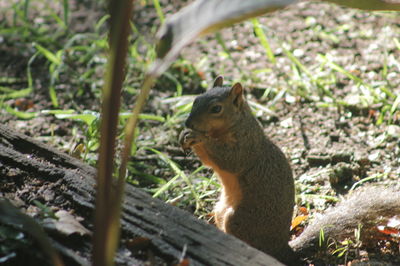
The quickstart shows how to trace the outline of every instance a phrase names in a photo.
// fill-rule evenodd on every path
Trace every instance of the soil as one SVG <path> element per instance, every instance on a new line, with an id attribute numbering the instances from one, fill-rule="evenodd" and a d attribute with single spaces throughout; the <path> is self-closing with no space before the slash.
<path id="1" fill-rule="evenodd" d="M 400 35 L 400 21 L 397 13 L 370 13 L 327 4 L 303 2 L 260 18 L 260 23 L 265 26 L 266 34 L 277 61 L 274 65 L 266 58 L 264 50 L 253 32 L 252 23 L 246 22 L 221 31 L 221 35 L 232 57 L 228 58 L 214 36 L 208 36 L 184 49 L 182 56 L 197 66 L 198 76 L 196 80 L 182 84 L 184 94 L 197 94 L 204 90 L 200 84 L 203 80 L 210 84 L 216 75 L 222 74 L 227 81 L 240 81 L 246 86 L 248 99 L 271 109 L 276 115 L 268 115 L 258 110 L 256 114 L 264 127 L 266 134 L 280 146 L 291 162 L 296 180 L 296 188 L 298 193 L 297 206 L 307 206 L 311 215 L 322 211 L 335 202 L 331 199 L 314 195 L 338 197 L 347 194 L 350 189 L 372 183 L 379 185 L 394 186 L 398 184 L 400 176 L 400 113 L 394 116 L 391 124 L 377 124 L 380 115 L 378 103 L 372 102 L 367 106 L 358 101 L 360 93 L 355 83 L 344 74 L 320 67 L 318 54 L 331 56 L 335 62 L 351 73 L 363 79 L 366 84 L 380 84 L 387 81 L 396 96 L 400 94 L 399 65 L 395 59 L 399 58 L 400 50 L 396 43 Z M 72 132 L 73 122 L 55 119 L 51 116 L 39 116 L 30 120 L 17 119 L 2 110 L 0 119 L 2 123 L 66 151 L 73 150 L 69 145 L 76 137 Z M 183 125 L 167 126 L 157 123 L 151 123 L 151 130 L 140 132 L 139 145 L 151 139 L 155 148 L 167 154 L 189 174 L 200 165 L 195 157 L 185 157 L 178 147 L 177 136 Z M 0 48 L 0 76 L 21 78 L 18 82 L 4 84 L 15 88 L 26 88 L 26 65 L 32 52 L 22 52 L 10 42 Z M 348 102 L 347 106 L 329 107 L 331 98 L 319 95 L 309 76 L 293 71 L 292 64 L 282 47 L 290 50 L 317 78 L 331 71 L 335 82 L 325 83 L 325 89 L 333 93 L 333 98 Z M 32 101 L 32 112 L 52 108 L 45 88 L 48 83 L 44 61 L 36 61 L 34 75 L 38 91 L 26 101 Z M 145 112 L 166 115 L 172 115 L 177 108 L 172 104 L 166 104 L 163 99 L 172 96 L 174 92 L 158 84 L 153 91 Z M 1 182 L 1 196 L 11 197 L 19 195 L 29 198 L 43 200 L 43 184 L 20 184 L 15 188 L 6 187 L 8 182 Z M 146 151 L 139 149 L 137 161 L 146 163 L 145 172 L 169 180 L 173 175 L 168 167 Z M 158 22 L 153 7 L 137 6 L 136 11 L 136 27 L 147 37 L 145 33 Z M 82 109 L 98 110 L 99 106 L 95 99 L 86 94 L 82 101 L 75 100 Z M 377 258 L 394 264 L 400 263 L 398 250 Z M 311 85 L 311 90 L 303 99 L 298 96 L 296 82 Z M 369 254 L 382 252 L 382 247 L 378 245 L 362 253 L 357 259 L 367 259 Z M 167 13 L 175 12 L 176 5 L 162 1 L 170 5 L 165 8 Z M 261 97 L 265 88 L 272 88 L 273 92 L 266 98 Z M 68 109 L 71 105 L 67 99 L 61 102 L 62 109 Z M 282 97 L 277 97 L 282 89 L 286 92 Z M 390 244 L 400 244 L 394 238 Z M 84 31 L 91 27 L 87 26 L 78 30 Z M 185 206 L 189 210 L 194 206 Z M 18 102 L 9 101 L 14 105 Z"/>

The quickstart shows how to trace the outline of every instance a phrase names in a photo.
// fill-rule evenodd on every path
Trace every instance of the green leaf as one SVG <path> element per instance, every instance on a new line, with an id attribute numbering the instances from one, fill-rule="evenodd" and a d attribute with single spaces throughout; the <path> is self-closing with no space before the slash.
<path id="1" fill-rule="evenodd" d="M 41 113 L 44 114 L 51 114 L 55 115 L 60 114 L 72 114 L 76 111 L 72 109 L 68 109 L 70 110 L 42 110 Z"/>
<path id="2" fill-rule="evenodd" d="M 16 109 L 15 109 L 8 105 L 5 105 L 5 110 L 11 114 L 17 116 L 18 118 L 25 119 L 31 119 L 37 116 L 39 114 L 36 112 L 27 112 L 19 111 Z"/>
<path id="3" fill-rule="evenodd" d="M 325 229 L 321 228 L 319 234 L 319 247 L 322 247 L 325 242 L 325 235 L 324 230 Z"/>
<path id="4" fill-rule="evenodd" d="M 91 125 L 92 123 L 97 117 L 96 115 L 90 114 L 86 113 L 88 114 L 60 114 L 56 115 L 55 114 L 56 118 L 63 119 L 69 119 L 81 121 L 85 122 L 87 125 Z"/>
<path id="5" fill-rule="evenodd" d="M 40 113 L 47 114 L 51 114 L 55 115 L 56 118 L 61 119 L 68 119 L 82 121 L 86 123 L 86 124 L 90 126 L 94 120 L 98 118 L 99 117 L 99 113 L 90 111 L 85 111 L 81 114 L 75 113 L 75 111 L 73 110 L 44 110 Z"/>
<path id="6" fill-rule="evenodd" d="M 165 118 L 164 117 L 151 114 L 139 114 L 139 118 L 142 120 L 151 120 L 160 122 L 164 122 L 165 120 Z M 120 118 L 125 119 L 127 119 L 132 116 L 132 113 L 131 113 L 123 112 L 125 113 L 120 113 Z"/>
<path id="7" fill-rule="evenodd" d="M 173 178 L 174 182 L 178 177 L 182 177 L 182 178 L 187 184 L 190 188 L 191 192 L 193 196 L 196 200 L 196 205 L 199 203 L 199 196 L 192 183 L 186 174 L 180 169 L 178 165 L 167 156 L 163 153 L 157 150 L 150 148 L 145 148 L 145 149 L 153 152 L 159 156 L 164 162 L 166 162 L 175 173 L 177 175 Z M 173 181 L 170 180 L 169 182 L 158 191 L 156 193 L 157 196 L 169 187 Z M 196 206 L 196 207 L 197 210 L 197 206 Z"/>
<path id="8" fill-rule="evenodd" d="M 55 89 L 55 87 L 54 86 L 50 86 L 49 89 L 49 95 L 52 103 L 54 107 L 59 107 L 57 96 Z"/>
<path id="9" fill-rule="evenodd" d="M 34 47 L 43 55 L 51 62 L 56 65 L 59 66 L 61 64 L 61 60 L 60 57 L 56 57 L 58 56 L 47 49 L 40 45 L 36 43 L 34 43 Z"/>
<path id="10" fill-rule="evenodd" d="M 12 99 L 24 97 L 28 96 L 32 91 L 33 90 L 29 88 L 20 90 L 15 90 L 2 87 L 1 89 L 0 87 L 0 92 L 1 90 L 6 91 L 8 91 L 8 93 L 0 95 L 0 99 Z"/>

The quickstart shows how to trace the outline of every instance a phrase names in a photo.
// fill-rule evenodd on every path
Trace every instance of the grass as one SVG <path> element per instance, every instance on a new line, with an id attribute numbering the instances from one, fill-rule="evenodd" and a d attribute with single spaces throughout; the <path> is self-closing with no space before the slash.
<path id="1" fill-rule="evenodd" d="M 67 120 L 72 132 L 77 132 L 68 145 L 68 152 L 95 166 L 96 156 L 99 146 L 99 119 L 100 93 L 106 60 L 105 52 L 108 47 L 107 34 L 108 15 L 99 16 L 95 24 L 84 32 L 75 31 L 71 16 L 74 12 L 65 0 L 55 11 L 47 9 L 42 12 L 34 8 L 34 3 L 42 0 L 31 0 L 10 6 L 7 11 L 12 19 L 1 22 L 0 35 L 5 37 L 10 47 L 17 43 L 28 51 L 25 76 L 0 76 L 0 109 L 15 119 L 28 120 L 44 117 L 57 124 Z M 317 57 L 307 61 L 297 52 L 301 47 L 297 47 L 270 29 L 264 27 L 262 20 L 255 19 L 250 23 L 260 47 L 266 57 L 265 67 L 259 67 L 252 72 L 245 69 L 237 59 L 237 51 L 231 48 L 227 39 L 221 34 L 216 35 L 218 54 L 222 54 L 233 67 L 227 68 L 236 73 L 231 80 L 242 80 L 250 85 L 259 83 L 271 76 L 279 81 L 273 86 L 259 88 L 261 95 L 250 99 L 251 106 L 260 117 L 276 116 L 277 104 L 291 97 L 297 102 L 309 103 L 321 109 L 334 107 L 340 110 L 373 110 L 376 118 L 373 122 L 378 125 L 399 124 L 400 95 L 390 76 L 400 64 L 394 53 L 400 51 L 400 43 L 397 37 L 388 41 L 399 51 L 386 50 L 378 84 L 338 62 L 336 58 L 328 53 L 319 53 Z M 134 159 L 128 163 L 128 182 L 142 186 L 156 197 L 196 213 L 199 217 L 206 218 L 220 188 L 215 176 L 194 162 L 182 159 L 172 147 L 178 147 L 177 134 L 190 111 L 192 96 L 205 89 L 205 73 L 218 74 L 220 67 L 213 65 L 211 55 L 206 54 L 197 63 L 181 56 L 156 83 L 151 97 L 151 103 L 141 115 L 140 126 L 136 133 L 137 139 L 133 149 L 139 159 Z M 132 106 L 139 93 L 139 87 L 150 64 L 155 58 L 155 46 L 148 38 L 156 33 L 157 27 L 147 25 L 145 30 L 133 22 L 131 26 L 133 33 L 129 41 L 126 75 L 123 94 L 124 100 L 120 109 L 119 128 L 123 128 L 131 113 Z M 298 184 L 302 202 L 309 202 L 312 197 L 327 202 L 337 201 L 337 197 L 326 195 L 317 190 L 309 192 L 312 184 Z M 34 98 L 38 95 L 49 102 L 40 108 L 23 110 L 14 104 L 17 99 Z M 336 45 L 340 43 L 335 34 L 337 30 L 350 30 L 345 28 L 325 30 L 310 22 L 317 36 Z M 152 0 L 158 22 L 164 20 L 163 6 L 156 0 Z M 342 83 L 353 88 L 352 95 L 337 94 L 337 86 Z M 382 177 L 378 174 L 367 176 L 352 187 Z M 278 60 L 283 60 L 288 67 L 285 71 L 279 70 L 282 65 Z M 32 16 L 44 22 L 37 25 L 32 23 Z M 121 143 L 125 133 L 120 133 L 117 140 Z M 275 54 L 279 48 L 282 54 Z M 340 253 L 347 251 L 345 246 Z M 150 5 L 149 1 L 143 2 Z"/>
<path id="2" fill-rule="evenodd" d="M 85 152 L 83 158 L 87 158 L 87 153 L 95 152 L 98 146 L 97 141 L 98 137 L 97 133 L 98 106 L 93 109 L 83 109 L 79 102 L 79 98 L 88 94 L 98 98 L 100 94 L 102 70 L 105 63 L 105 50 L 108 46 L 106 38 L 106 24 L 109 19 L 108 15 L 100 16 L 91 31 L 84 33 L 76 33 L 69 28 L 71 11 L 67 1 L 63 1 L 60 10 L 51 12 L 43 19 L 44 23 L 36 27 L 31 26 L 29 15 L 39 11 L 30 9 L 33 1 L 25 1 L 24 4 L 15 4 L 8 10 L 14 13 L 14 18 L 9 28 L 2 28 L 1 34 L 20 36 L 17 41 L 27 46 L 31 43 L 33 52 L 27 65 L 27 89 L 17 89 L 2 86 L 0 99 L 3 110 L 21 119 L 31 119 L 35 117 L 53 115 L 58 119 L 67 119 L 78 122 L 73 124 L 89 134 L 81 138 Z M 386 60 L 381 73 L 383 82 L 376 84 L 371 84 L 339 64 L 328 54 L 319 54 L 312 65 L 307 65 L 297 56 L 286 42 L 278 38 L 261 24 L 258 19 L 252 19 L 252 25 L 258 39 L 272 65 L 276 65 L 276 58 L 270 45 L 269 38 L 278 43 L 291 67 L 291 72 L 285 74 L 287 87 L 283 89 L 265 88 L 261 99 L 268 99 L 269 103 L 266 107 L 254 101 L 250 103 L 256 112 L 274 115 L 274 106 L 286 93 L 314 103 L 322 108 L 327 107 L 347 108 L 355 103 L 339 98 L 332 91 L 332 86 L 338 83 L 338 74 L 342 75 L 357 88 L 357 109 L 379 104 L 377 124 L 397 122 L 400 98 L 387 78 L 388 74 L 388 58 L 398 65 L 397 59 L 386 53 Z M 138 94 L 137 89 L 143 78 L 143 74 L 155 56 L 154 46 L 132 23 L 133 35 L 130 41 L 125 92 L 127 98 L 135 98 Z M 6 100 L 30 97 L 36 90 L 33 80 L 31 66 L 38 59 L 48 67 L 48 96 L 54 109 L 35 112 L 19 110 L 8 104 Z M 172 93 L 163 101 L 168 104 L 185 100 L 182 96 L 188 80 L 199 80 L 199 72 L 193 64 L 181 57 L 173 66 L 156 84 L 156 88 Z M 157 122 L 167 130 L 173 130 L 180 125 L 190 110 L 190 105 L 174 106 L 175 111 L 161 114 L 143 114 L 142 119 Z M 223 36 L 217 33 L 216 38 L 223 51 L 239 71 L 242 77 L 247 75 L 237 63 Z M 127 99 L 121 111 L 121 127 L 126 123 L 124 117 L 129 114 L 132 101 Z M 190 195 L 198 201 L 199 197 L 185 175 L 175 173 L 176 180 L 183 178 L 192 191 Z M 163 22 L 164 16 L 160 3 L 154 0 L 153 3 L 158 19 Z M 319 27 L 316 32 L 337 43 L 338 41 L 327 36 L 334 36 L 332 32 L 323 32 Z M 158 153 L 161 159 L 166 160 L 167 156 L 162 151 L 154 149 L 153 152 Z M 63 28 L 52 33 L 50 29 L 54 24 Z M 394 44 L 400 49 L 398 38 L 393 40 Z M 157 27 L 151 27 L 150 32 L 154 33 Z M 26 32 L 34 32 L 30 38 Z M 170 160 L 169 166 L 177 163 Z M 62 36 L 62 42 L 56 42 Z M 72 147 L 79 146 L 75 142 Z M 67 102 L 68 109 L 64 109 Z"/>

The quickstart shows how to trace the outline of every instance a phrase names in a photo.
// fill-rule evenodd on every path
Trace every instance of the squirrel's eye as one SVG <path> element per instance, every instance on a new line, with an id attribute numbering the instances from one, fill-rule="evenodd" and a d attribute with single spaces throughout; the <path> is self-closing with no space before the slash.
<path id="1" fill-rule="evenodd" d="M 210 112 L 216 114 L 221 112 L 222 108 L 222 106 L 220 105 L 217 105 L 213 106 L 210 110 Z"/>

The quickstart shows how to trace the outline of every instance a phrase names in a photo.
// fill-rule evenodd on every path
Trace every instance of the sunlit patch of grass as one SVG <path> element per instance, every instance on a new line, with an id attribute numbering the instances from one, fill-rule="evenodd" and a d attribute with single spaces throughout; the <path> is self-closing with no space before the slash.
<path id="1" fill-rule="evenodd" d="M 283 88 L 265 88 L 264 92 L 260 100 L 264 101 L 268 98 L 268 106 L 273 107 L 276 102 L 275 98 L 289 97 L 297 100 L 304 100 L 308 102 L 314 102 L 317 107 L 335 107 L 339 109 L 348 108 L 352 110 L 357 109 L 362 113 L 368 110 L 376 117 L 375 122 L 378 125 L 384 123 L 388 124 L 399 123 L 400 105 L 400 96 L 396 93 L 396 89 L 390 82 L 388 76 L 391 71 L 389 67 L 398 66 L 400 65 L 398 61 L 392 54 L 388 54 L 387 50 L 384 51 L 384 58 L 381 72 L 382 80 L 378 82 L 367 81 L 337 63 L 333 57 L 328 54 L 319 54 L 315 59 L 306 65 L 302 61 L 300 56 L 296 55 L 298 47 L 293 47 L 280 39 L 275 35 L 272 28 L 269 32 L 268 38 L 272 38 L 275 43 L 279 44 L 285 58 L 289 61 L 291 68 L 291 72 L 283 73 L 287 86 Z M 339 26 L 330 30 L 321 28 L 312 17 L 307 17 L 306 22 L 315 32 L 319 38 L 338 44 L 339 40 L 334 33 L 338 31 L 348 31 L 348 25 Z M 275 62 L 269 47 L 270 47 L 267 37 L 263 30 L 269 30 L 254 19 L 253 22 L 253 27 L 257 30 L 256 34 L 268 57 L 271 62 Z M 343 81 L 343 79 L 347 79 L 353 87 L 353 92 L 349 92 L 344 98 L 339 97 L 335 91 L 336 84 Z M 396 38 L 391 40 L 400 51 L 400 42 Z M 261 74 L 265 71 L 261 69 Z"/>
<path id="2" fill-rule="evenodd" d="M 326 67 L 331 69 L 331 70 L 342 74 L 354 83 L 356 89 L 356 93 L 343 99 L 336 99 L 337 104 L 347 107 L 352 105 L 358 108 L 364 108 L 377 109 L 378 113 L 378 117 L 375 124 L 381 124 L 385 122 L 389 124 L 393 122 L 400 110 L 399 105 L 400 101 L 393 88 L 385 77 L 384 83 L 370 84 L 365 82 L 364 80 L 347 70 L 343 67 L 334 62 L 334 59 L 328 55 L 318 55 L 319 61 Z M 382 74 L 387 76 L 387 67 L 383 67 Z"/>
<path id="3" fill-rule="evenodd" d="M 255 19 L 252 19 L 253 27 L 255 33 L 264 49 L 267 56 L 270 61 L 275 64 L 276 63 L 276 59 L 271 48 L 267 38 L 262 27 L 259 22 L 257 18 L 253 18 Z"/>
<path id="4" fill-rule="evenodd" d="M 53 116 L 57 119 L 72 121 L 74 126 L 72 132 L 73 136 L 63 149 L 67 149 L 71 154 L 91 164 L 96 166 L 99 144 L 99 105 L 92 108 L 83 108 L 79 103 L 79 97 L 90 94 L 100 100 L 103 71 L 106 61 L 106 50 L 108 49 L 107 26 L 109 15 L 104 15 L 98 19 L 91 32 L 77 33 L 68 30 L 69 18 L 71 14 L 68 4 L 65 0 L 63 12 L 49 17 L 42 17 L 43 24 L 38 26 L 29 23 L 27 15 L 32 7 L 33 1 L 25 1 L 25 13 L 20 11 L 21 5 L 14 6 L 18 23 L 8 30 L 0 29 L 1 34 L 19 34 L 18 42 L 25 42 L 32 51 L 27 68 L 27 81 L 28 85 L 26 89 L 2 88 L 0 102 L 4 110 L 20 119 L 30 119 L 41 116 Z M 176 176 L 166 177 L 155 176 L 144 169 L 149 166 L 136 167 L 137 163 L 130 163 L 128 167 L 128 181 L 137 184 L 146 184 L 154 195 L 174 204 L 195 206 L 199 214 L 204 215 L 203 206 L 207 200 L 207 195 L 215 192 L 215 182 L 210 179 L 201 176 L 202 168 L 191 174 L 187 174 L 162 151 L 154 150 L 160 160 L 164 160 L 167 168 L 171 168 Z M 146 39 L 132 22 L 131 27 L 133 33 L 129 43 L 124 92 L 127 96 L 136 97 L 143 80 L 145 72 L 156 56 L 154 44 Z M 191 62 L 180 57 L 168 71 L 164 73 L 157 82 L 155 87 L 169 92 L 170 97 L 166 98 L 165 104 L 171 104 L 175 101 L 181 101 L 184 87 L 195 86 L 203 80 L 201 74 Z M 54 109 L 35 111 L 27 111 L 19 110 L 5 103 L 6 100 L 30 97 L 37 90 L 35 82 L 36 77 L 31 70 L 31 65 L 39 60 L 44 60 L 47 70 L 49 83 L 47 87 L 49 98 Z M 177 111 L 163 115 L 147 113 L 139 115 L 142 121 L 154 121 L 165 126 L 168 130 L 172 130 L 182 123 L 190 110 L 191 103 L 184 102 L 171 107 Z M 130 99 L 121 105 L 120 118 L 120 128 L 124 127 L 127 119 L 131 114 L 129 105 L 134 101 Z M 160 20 L 164 17 L 160 4 L 157 0 L 153 2 Z M 62 30 L 53 31 L 48 30 L 50 24 L 56 23 Z M 149 125 L 145 122 L 137 134 L 147 130 Z M 118 135 L 119 143 L 125 134 Z M 143 148 L 134 146 L 133 151 Z M 147 142 L 139 142 L 139 145 L 146 145 Z M 137 177 L 142 180 L 137 183 Z M 150 29 L 155 33 L 156 28 Z"/>
<path id="5" fill-rule="evenodd" d="M 99 106 L 82 107 L 78 102 L 80 96 L 89 95 L 100 102 L 100 92 L 103 85 L 102 78 L 106 62 L 105 51 L 109 48 L 106 31 L 109 15 L 100 16 L 90 33 L 76 33 L 71 31 L 70 24 L 71 11 L 67 1 L 62 1 L 61 12 L 56 13 L 46 10 L 51 15 L 40 18 L 44 23 L 34 26 L 28 18 L 34 1 L 25 1 L 14 5 L 11 9 L 15 14 L 15 18 L 10 27 L 1 27 L 0 33 L 6 39 L 10 36 L 18 36 L 16 42 L 21 42 L 31 49 L 29 62 L 27 68 L 27 87 L 20 89 L 4 87 L 0 88 L 0 100 L 1 108 L 21 119 L 29 119 L 43 115 L 51 115 L 59 119 L 71 120 L 82 136 L 72 138 L 70 145 L 72 153 L 92 164 L 96 163 L 95 156 L 98 148 Z M 375 84 L 370 84 L 338 63 L 328 54 L 321 54 L 310 63 L 305 63 L 296 53 L 296 47 L 292 47 L 273 36 L 275 42 L 279 44 L 285 58 L 290 65 L 290 71 L 284 74 L 284 86 L 264 88 L 259 99 L 253 99 L 249 102 L 257 116 L 276 116 L 274 106 L 279 102 L 286 99 L 311 102 L 320 108 L 329 107 L 346 108 L 353 104 L 346 98 L 338 98 L 332 88 L 342 79 L 350 81 L 358 93 L 355 97 L 359 100 L 360 108 L 373 108 L 377 115 L 376 123 L 399 123 L 400 95 L 389 81 L 390 67 L 400 64 L 396 57 L 386 53 L 381 73 L 383 82 Z M 158 176 L 150 174 L 132 162 L 128 167 L 130 174 L 128 180 L 138 185 L 136 178 L 144 179 L 151 193 L 169 202 L 195 206 L 199 214 L 204 216 L 202 202 L 214 198 L 219 187 L 218 182 L 201 168 L 195 169 L 191 174 L 165 151 L 158 148 L 150 152 L 158 155 L 160 160 L 165 161 L 163 167 L 173 170 L 170 176 Z M 181 129 L 190 109 L 194 94 L 203 91 L 207 86 L 204 73 L 200 72 L 198 66 L 205 66 L 209 55 L 205 55 L 196 62 L 192 62 L 181 57 L 156 82 L 154 91 L 164 91 L 161 103 L 167 105 L 170 110 L 161 114 L 159 112 L 142 114 L 140 119 L 154 121 L 167 130 L 174 131 Z M 131 28 L 133 33 L 130 39 L 124 88 L 125 104 L 121 105 L 120 126 L 124 126 L 134 99 L 138 94 L 144 75 L 150 64 L 156 58 L 155 47 L 139 30 L 133 22 Z M 4 102 L 9 99 L 17 99 L 31 96 L 37 90 L 31 68 L 32 63 L 40 59 L 45 61 L 49 80 L 48 93 L 54 109 L 41 112 L 21 111 Z M 233 53 L 220 34 L 215 35 L 222 55 L 233 63 L 244 83 L 254 75 L 261 74 L 275 75 L 272 68 L 277 66 L 277 57 L 271 48 L 269 31 L 255 18 L 252 23 L 256 36 L 273 67 L 256 69 L 250 74 L 238 65 Z M 348 31 L 347 25 L 342 25 L 338 28 L 328 30 L 313 24 L 311 29 L 319 38 L 338 44 L 338 39 L 334 33 L 341 30 Z M 158 0 L 152 1 L 160 22 L 164 21 L 164 13 Z M 318 191 L 304 196 L 330 201 L 335 201 L 334 197 L 322 198 Z M 137 134 L 147 131 L 151 127 L 144 122 Z M 400 51 L 400 43 L 398 39 L 392 39 L 396 46 Z M 140 143 L 134 150 L 143 148 L 146 143 Z M 63 103 L 67 103 L 68 110 L 59 110 L 64 108 Z M 314 23 L 311 18 L 307 18 L 308 23 Z M 150 31 L 154 33 L 157 27 L 153 27 Z M 206 69 L 211 73 L 216 69 Z M 58 30 L 52 31 L 55 24 Z M 268 103 L 259 105 L 259 101 Z M 119 140 L 124 136 L 120 135 Z"/>

